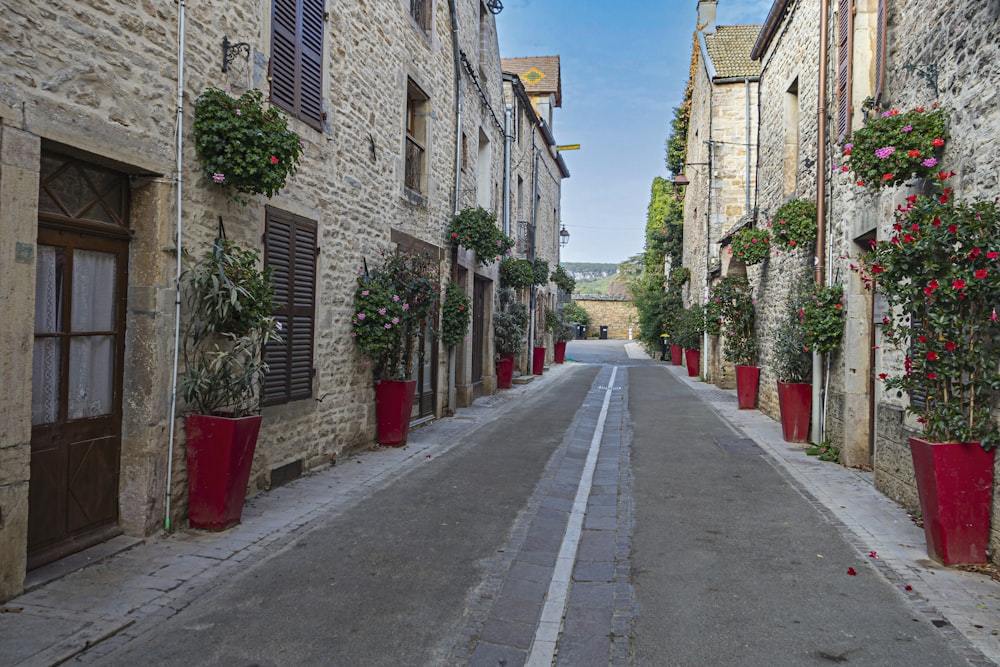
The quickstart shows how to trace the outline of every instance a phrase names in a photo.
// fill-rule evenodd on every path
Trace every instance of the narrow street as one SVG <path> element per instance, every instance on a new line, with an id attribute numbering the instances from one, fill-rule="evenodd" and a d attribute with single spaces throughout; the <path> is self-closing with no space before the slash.
<path id="1" fill-rule="evenodd" d="M 861 549 L 847 527 L 677 372 L 622 341 L 573 341 L 568 348 L 570 362 L 507 394 L 482 399 L 456 416 L 413 431 L 408 449 L 369 452 L 250 501 L 243 525 L 219 535 L 190 531 L 151 541 L 38 588 L 8 603 L 24 611 L 0 615 L 0 664 L 193 665 L 481 666 L 700 665 L 949 665 L 992 664 L 929 605 Z M 111 624 L 76 650 L 30 652 L 42 633 L 64 627 L 72 610 Z M 157 563 L 148 578 L 148 600 L 126 591 L 125 571 L 139 559 Z M 281 513 L 308 494 L 327 494 L 320 508 L 290 523 Z M 97 609 L 120 589 L 117 609 Z M 392 471 L 378 472 L 378 458 L 394 459 Z M 63 613 L 43 626 L 46 607 Z"/>

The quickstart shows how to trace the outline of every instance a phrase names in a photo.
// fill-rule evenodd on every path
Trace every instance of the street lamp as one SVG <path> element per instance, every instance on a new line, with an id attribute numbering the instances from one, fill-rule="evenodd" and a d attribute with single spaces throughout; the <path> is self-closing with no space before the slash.
<path id="1" fill-rule="evenodd" d="M 560 247 L 565 247 L 569 241 L 570 233 L 563 224 L 559 234 L 559 241 Z"/>

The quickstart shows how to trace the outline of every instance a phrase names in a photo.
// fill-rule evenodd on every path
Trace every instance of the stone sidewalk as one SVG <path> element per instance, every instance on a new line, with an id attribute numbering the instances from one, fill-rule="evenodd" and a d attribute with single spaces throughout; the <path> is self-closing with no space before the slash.
<path id="1" fill-rule="evenodd" d="M 720 390 L 711 384 L 688 377 L 684 366 L 663 365 L 665 370 L 684 382 L 730 424 L 752 439 L 768 453 L 773 464 L 845 537 L 888 581 L 894 585 L 945 634 L 962 635 L 972 650 L 963 651 L 972 664 L 1000 664 L 1000 584 L 987 576 L 942 566 L 928 559 L 923 529 L 915 525 L 905 510 L 875 489 L 873 474 L 843 467 L 805 454 L 805 445 L 784 442 L 780 424 L 757 410 L 739 410 L 735 391 Z"/>

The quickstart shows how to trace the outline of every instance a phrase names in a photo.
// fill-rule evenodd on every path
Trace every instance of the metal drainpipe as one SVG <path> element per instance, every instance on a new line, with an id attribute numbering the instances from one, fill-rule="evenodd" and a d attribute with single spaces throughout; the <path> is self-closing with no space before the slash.
<path id="1" fill-rule="evenodd" d="M 171 396 L 168 417 L 169 428 L 168 443 L 167 477 L 166 481 L 164 531 L 170 532 L 170 526 L 173 456 L 176 433 L 176 404 L 178 385 L 181 308 L 181 294 L 183 222 L 182 214 L 183 128 L 183 106 L 185 35 L 185 13 L 186 5 L 185 0 L 179 0 L 178 25 L 178 54 L 176 112 L 176 188 L 176 285 L 175 308 L 174 343 Z"/>
<path id="2" fill-rule="evenodd" d="M 749 77 L 745 77 L 746 109 L 745 113 L 746 119 L 746 188 L 745 215 L 749 215 L 751 211 L 750 205 L 751 201 L 751 128 L 750 112 L 751 106 L 750 81 Z"/>
<path id="3" fill-rule="evenodd" d="M 826 247 L 825 210 L 826 173 L 827 97 L 827 71 L 828 57 L 827 48 L 828 16 L 828 0 L 821 0 L 820 15 L 820 27 L 818 93 L 818 112 L 817 157 L 816 165 L 817 173 L 817 234 L 815 246 L 815 283 L 821 287 L 825 284 Z M 822 391 L 823 366 L 821 357 L 813 351 L 811 430 L 811 438 L 814 443 L 822 442 L 824 435 L 822 420 L 825 413 L 823 402 L 826 394 Z"/>
<path id="4" fill-rule="evenodd" d="M 454 167 L 455 173 L 453 214 L 457 216 L 460 211 L 462 131 L 463 114 L 461 58 L 458 30 L 458 20 L 455 0 L 449 0 L 449 8 L 452 25 L 452 33 L 456 107 L 456 141 Z M 457 346 L 450 346 L 448 352 L 448 404 L 453 414 L 457 408 L 457 380 L 456 376 L 457 362 Z M 457 274 L 458 253 L 456 248 L 452 256 L 453 260 L 452 274 Z"/>
<path id="5" fill-rule="evenodd" d="M 533 133 L 532 144 L 532 150 L 534 155 L 532 176 L 533 184 L 533 194 L 531 232 L 531 258 L 533 262 L 537 257 L 537 224 L 539 180 L 538 176 L 539 162 L 539 151 L 535 143 Z M 528 358 L 528 374 L 533 374 L 534 341 L 535 331 L 538 325 L 536 314 L 536 286 L 532 284 L 529 288 L 529 306 L 530 310 Z"/>
<path id="6" fill-rule="evenodd" d="M 505 126 L 504 130 L 505 136 L 504 148 L 505 152 L 504 156 L 503 209 L 503 222 L 505 235 L 510 235 L 510 203 L 511 181 L 511 161 L 512 139 L 511 135 L 512 113 L 511 106 L 505 103 Z"/>

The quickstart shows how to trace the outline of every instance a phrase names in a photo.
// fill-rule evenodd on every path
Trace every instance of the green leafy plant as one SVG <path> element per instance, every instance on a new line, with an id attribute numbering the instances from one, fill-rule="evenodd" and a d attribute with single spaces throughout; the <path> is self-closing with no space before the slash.
<path id="1" fill-rule="evenodd" d="M 563 313 L 569 322 L 576 322 L 585 326 L 589 326 L 591 322 L 590 314 L 584 308 L 574 301 L 569 301 L 563 305 Z"/>
<path id="2" fill-rule="evenodd" d="M 705 332 L 704 323 L 704 313 L 700 304 L 693 304 L 689 309 L 680 309 L 675 324 L 675 333 L 670 342 L 680 345 L 685 349 L 701 351 L 702 337 Z"/>
<path id="3" fill-rule="evenodd" d="M 755 324 L 756 312 L 750 284 L 746 276 L 731 275 L 723 278 L 712 287 L 707 306 L 712 306 L 717 318 L 721 332 L 725 337 L 724 358 L 732 364 L 749 366 L 756 365 L 756 343 Z"/>
<path id="4" fill-rule="evenodd" d="M 748 266 L 762 262 L 769 256 L 771 235 L 766 229 L 750 228 L 743 228 L 733 235 L 730 248 L 733 257 L 744 262 Z"/>
<path id="5" fill-rule="evenodd" d="M 285 186 L 287 178 L 295 173 L 303 150 L 303 144 L 298 135 L 288 128 L 286 117 L 276 107 L 264 108 L 262 92 L 258 89 L 251 89 L 239 97 L 233 97 L 220 89 L 210 88 L 202 92 L 195 104 L 194 131 L 195 145 L 205 176 L 220 186 L 247 195 L 263 194 L 270 198 Z"/>
<path id="6" fill-rule="evenodd" d="M 790 301 L 785 313 L 774 333 L 774 355 L 773 368 L 778 381 L 784 383 L 810 383 L 812 375 L 812 357 L 806 341 L 806 334 L 798 313 L 808 288 L 805 288 Z"/>
<path id="7" fill-rule="evenodd" d="M 769 224 L 773 240 L 775 244 L 790 250 L 814 247 L 817 230 L 817 210 L 814 202 L 800 199 L 793 199 L 780 206 L 775 212 Z"/>
<path id="8" fill-rule="evenodd" d="M 798 312 L 799 319 L 805 334 L 805 345 L 809 350 L 824 354 L 835 351 L 839 348 L 844 329 L 843 285 L 832 286 L 815 286 L 809 298 L 804 299 Z"/>
<path id="9" fill-rule="evenodd" d="M 939 170 L 938 159 L 947 138 L 944 113 L 934 105 L 929 111 L 924 107 L 917 107 L 904 113 L 894 109 L 878 113 L 868 118 L 864 126 L 853 133 L 844 147 L 845 165 L 844 170 L 850 169 L 858 179 L 858 185 L 874 191 L 903 183 L 915 176 L 923 178 L 931 177 Z"/>
<path id="10" fill-rule="evenodd" d="M 566 342 L 572 340 L 574 336 L 574 330 L 566 316 L 564 311 L 550 311 L 546 313 L 546 329 L 552 334 L 555 341 L 560 342 Z"/>
<path id="11" fill-rule="evenodd" d="M 672 288 L 677 289 L 681 288 L 684 284 L 688 283 L 690 279 L 691 273 L 689 268 L 682 266 L 677 266 L 670 272 L 669 284 Z"/>
<path id="12" fill-rule="evenodd" d="M 498 292 L 498 307 L 493 315 L 494 335 L 494 342 L 497 354 L 503 355 L 508 354 L 515 355 L 523 351 L 526 341 L 526 334 L 529 322 L 529 314 L 526 306 L 518 301 L 513 290 L 509 288 L 501 288 Z"/>
<path id="13" fill-rule="evenodd" d="M 550 273 L 548 263 L 545 259 L 536 258 L 532 263 L 532 285 L 543 285 L 548 282 Z"/>
<path id="14" fill-rule="evenodd" d="M 807 456 L 817 456 L 821 461 L 839 463 L 839 449 L 831 444 L 828 440 L 824 440 L 821 444 L 810 446 L 806 451 Z"/>
<path id="15" fill-rule="evenodd" d="M 451 282 L 446 289 L 442 311 L 442 323 L 441 340 L 448 346 L 455 346 L 462 342 L 468 333 L 472 312 L 472 301 L 457 282 Z"/>
<path id="16" fill-rule="evenodd" d="M 1000 301 L 1000 204 L 995 200 L 956 201 L 947 187 L 940 194 L 912 196 L 897 210 L 892 237 L 875 242 L 858 267 L 865 279 L 884 295 L 892 311 L 881 321 L 885 348 L 898 350 L 906 356 L 902 371 L 878 376 L 889 390 L 926 392 L 926 406 L 909 405 L 908 410 L 924 425 L 926 439 L 941 442 L 979 442 L 987 451 L 1000 443 L 1000 432 L 991 410 L 1000 387 L 997 362 L 1000 333 L 996 308 Z M 950 174 L 941 173 L 938 180 L 945 180 Z"/>
<path id="17" fill-rule="evenodd" d="M 362 353 L 374 367 L 374 375 L 377 380 L 406 380 L 410 374 L 416 338 L 437 304 L 438 278 L 435 264 L 428 256 L 398 251 L 385 256 L 381 267 L 364 271 L 358 277 L 354 300 L 355 314 L 352 320 L 352 336 L 361 348 Z"/>
<path id="18" fill-rule="evenodd" d="M 575 288 L 576 282 L 574 278 L 569 274 L 560 263 L 552 272 L 549 279 L 563 292 L 571 296 Z"/>
<path id="19" fill-rule="evenodd" d="M 474 251 L 478 263 L 485 266 L 494 263 L 497 259 L 506 257 L 514 246 L 514 241 L 499 229 L 495 215 L 480 207 L 473 208 L 467 207 L 453 217 L 449 225 L 448 233 L 452 243 Z"/>
<path id="20" fill-rule="evenodd" d="M 262 359 L 263 348 L 270 340 L 280 340 L 279 325 L 273 316 L 274 304 L 270 271 L 259 269 L 260 256 L 256 249 L 245 249 L 221 237 L 207 253 L 189 265 L 182 276 L 187 312 L 183 343 L 185 370 L 180 382 L 181 395 L 185 404 L 196 414 L 240 417 L 259 412 L 259 390 L 268 366 Z"/>
<path id="21" fill-rule="evenodd" d="M 503 284 L 514 289 L 544 284 L 548 281 L 549 271 L 547 261 L 539 259 L 533 261 L 525 259 L 516 259 L 512 257 L 506 257 L 500 261 L 500 277 Z"/>

